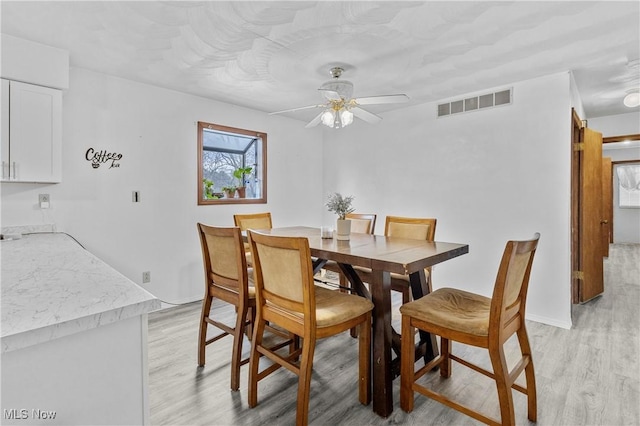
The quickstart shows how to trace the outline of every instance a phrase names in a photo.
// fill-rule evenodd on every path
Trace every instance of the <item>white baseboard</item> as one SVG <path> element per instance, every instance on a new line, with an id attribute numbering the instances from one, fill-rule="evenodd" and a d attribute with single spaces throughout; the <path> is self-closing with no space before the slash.
<path id="1" fill-rule="evenodd" d="M 545 317 L 537 315 L 533 315 L 527 314 L 526 316 L 526 320 L 534 321 L 537 322 L 557 327 L 565 329 L 572 329 L 572 322 L 569 320 L 568 322 L 562 321 L 552 318 Z"/>

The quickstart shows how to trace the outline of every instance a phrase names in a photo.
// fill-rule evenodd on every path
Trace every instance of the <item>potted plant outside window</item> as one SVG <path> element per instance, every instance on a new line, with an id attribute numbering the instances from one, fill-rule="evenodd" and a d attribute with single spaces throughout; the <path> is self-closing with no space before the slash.
<path id="1" fill-rule="evenodd" d="M 350 240 L 350 230 L 351 220 L 346 219 L 346 215 L 356 210 L 352 206 L 352 204 L 354 197 L 350 196 L 343 197 L 340 193 L 334 193 L 328 196 L 327 205 L 328 211 L 333 212 L 339 216 L 336 223 L 336 240 Z"/>
<path id="2" fill-rule="evenodd" d="M 221 188 L 224 193 L 225 195 L 225 198 L 233 198 L 235 197 L 236 187 L 234 186 L 226 186 Z"/>
<path id="3" fill-rule="evenodd" d="M 238 196 L 240 198 L 246 198 L 246 185 L 245 176 L 250 175 L 253 169 L 252 167 L 240 167 L 233 172 L 233 176 L 238 180 L 239 184 L 237 188 Z"/>
<path id="4" fill-rule="evenodd" d="M 218 197 L 213 191 L 214 182 L 209 179 L 203 178 L 203 193 L 204 199 L 217 199 Z"/>

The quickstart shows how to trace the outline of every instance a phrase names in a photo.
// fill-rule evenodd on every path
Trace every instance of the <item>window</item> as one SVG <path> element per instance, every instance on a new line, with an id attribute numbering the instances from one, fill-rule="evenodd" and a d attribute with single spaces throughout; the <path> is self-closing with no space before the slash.
<path id="1" fill-rule="evenodd" d="M 202 122 L 198 122 L 198 205 L 245 203 L 266 203 L 267 199 L 266 170 L 266 157 L 267 137 L 265 133 Z"/>

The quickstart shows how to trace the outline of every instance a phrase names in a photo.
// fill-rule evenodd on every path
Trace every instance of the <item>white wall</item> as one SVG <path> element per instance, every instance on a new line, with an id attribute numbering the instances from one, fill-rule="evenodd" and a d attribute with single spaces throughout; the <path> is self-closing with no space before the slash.
<path id="1" fill-rule="evenodd" d="M 577 87 L 573 73 L 569 73 L 570 79 L 570 88 L 571 106 L 574 108 L 577 115 L 582 121 L 587 117 L 583 106 L 581 97 Z"/>
<path id="2" fill-rule="evenodd" d="M 203 277 L 200 248 L 196 230 L 196 222 L 227 226 L 233 225 L 232 215 L 237 212 L 272 211 L 275 226 L 298 224 L 321 225 L 323 209 L 322 180 L 322 132 L 304 128 L 304 123 L 222 103 L 79 69 L 71 69 L 70 88 L 63 93 L 63 182 L 50 185 L 14 183 L 2 183 L 2 226 L 55 223 L 58 229 L 74 236 L 89 250 L 163 301 L 177 303 L 202 299 Z M 197 206 L 197 125 L 198 120 L 265 132 L 268 136 L 268 204 Z M 92 168 L 84 156 L 88 148 L 124 154 L 119 168 Z M 37 205 L 39 193 L 50 193 L 51 209 L 41 211 Z M 142 271 L 151 271 L 151 284 L 141 284 Z M 141 203 L 132 203 L 133 190 L 141 191 Z"/>
<path id="3" fill-rule="evenodd" d="M 350 127 L 327 133 L 324 152 L 324 193 L 336 191 L 354 195 L 357 211 L 378 213 L 377 233 L 382 233 L 385 215 L 434 217 L 438 219 L 436 240 L 468 243 L 471 249 L 468 254 L 437 266 L 434 275 L 434 287 L 451 286 L 491 295 L 499 262 L 506 240 L 530 238 L 537 231 L 542 235 L 532 272 L 528 302 L 528 318 L 551 324 L 570 328 L 570 276 L 570 161 L 571 103 L 569 74 L 565 73 L 513 84 L 514 104 L 436 119 L 436 103 L 417 106 L 384 115 L 384 120 L 373 127 L 359 122 Z"/>
<path id="4" fill-rule="evenodd" d="M 636 111 L 630 113 L 592 118 L 588 120 L 588 127 L 602 133 L 604 137 L 609 137 L 636 134 L 640 134 L 640 112 Z"/>

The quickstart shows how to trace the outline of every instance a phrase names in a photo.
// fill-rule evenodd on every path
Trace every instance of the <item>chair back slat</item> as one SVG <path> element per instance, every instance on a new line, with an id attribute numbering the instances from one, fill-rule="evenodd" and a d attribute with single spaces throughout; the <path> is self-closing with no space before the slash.
<path id="1" fill-rule="evenodd" d="M 505 282 L 505 293 L 504 302 L 506 307 L 513 305 L 517 300 L 520 295 L 524 281 L 526 271 L 531 259 L 531 252 L 528 253 L 516 254 L 512 257 L 511 264 L 508 270 Z"/>
<path id="2" fill-rule="evenodd" d="M 206 285 L 216 285 L 234 289 L 242 295 L 247 291 L 248 283 L 248 275 L 240 227 L 213 227 L 198 223 L 201 244 Z"/>
<path id="3" fill-rule="evenodd" d="M 269 246 L 267 245 L 258 243 L 256 246 L 258 252 L 263 281 L 262 285 L 265 291 L 302 304 L 304 300 L 302 285 L 302 273 L 299 262 L 299 255 L 297 250 Z"/>
<path id="4" fill-rule="evenodd" d="M 385 236 L 412 239 L 416 239 L 430 241 L 434 240 L 436 224 L 436 218 L 413 218 L 393 216 L 387 216 L 385 226 Z"/>
<path id="5" fill-rule="evenodd" d="M 357 233 L 370 234 L 371 228 L 371 222 L 370 220 L 362 219 L 358 219 L 352 218 L 348 220 L 352 221 L 351 222 L 351 232 Z"/>
<path id="6" fill-rule="evenodd" d="M 525 310 L 530 273 L 540 234 L 536 233 L 533 239 L 521 241 L 508 241 L 505 247 L 495 283 L 491 309 L 490 326 L 490 331 L 502 333 L 504 327 L 514 316 L 518 315 L 524 319 Z"/>
<path id="7" fill-rule="evenodd" d="M 301 313 L 315 325 L 315 293 L 313 289 L 313 272 L 309 244 L 307 238 L 298 238 L 273 236 L 249 230 L 248 235 L 251 248 L 255 273 L 255 281 L 258 309 L 266 307 L 270 309 L 280 307 L 286 310 L 291 310 Z"/>
<path id="8" fill-rule="evenodd" d="M 236 226 L 239 226 L 242 231 L 245 231 L 249 229 L 272 229 L 272 220 L 270 211 L 265 213 L 245 214 L 234 214 L 234 221 Z"/>
<path id="9" fill-rule="evenodd" d="M 215 275 L 231 279 L 238 280 L 238 271 L 236 259 L 237 253 L 233 237 L 209 234 L 205 236 L 207 247 L 209 247 L 209 258 L 211 266 L 211 272 Z"/>
<path id="10" fill-rule="evenodd" d="M 351 220 L 351 232 L 357 233 L 372 234 L 374 233 L 377 214 L 350 213 L 345 216 L 345 218 Z"/>

